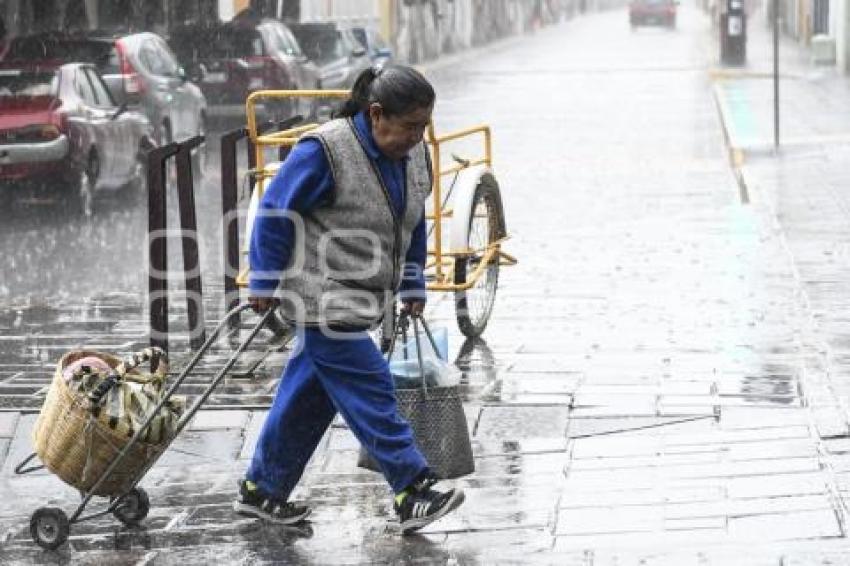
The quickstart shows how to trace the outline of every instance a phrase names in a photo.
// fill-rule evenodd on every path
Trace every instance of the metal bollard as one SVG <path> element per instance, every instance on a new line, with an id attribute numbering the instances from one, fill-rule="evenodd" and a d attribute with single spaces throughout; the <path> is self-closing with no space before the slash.
<path id="1" fill-rule="evenodd" d="M 181 232 L 183 263 L 190 336 L 190 347 L 195 351 L 205 342 L 205 322 L 200 260 L 197 233 L 197 224 L 191 151 L 205 141 L 203 136 L 199 135 L 180 143 L 176 157 L 178 200 Z"/>
<path id="2" fill-rule="evenodd" d="M 168 351 L 168 346 L 167 252 L 166 223 L 167 204 L 166 191 L 166 171 L 165 166 L 167 159 L 176 154 L 179 148 L 176 142 L 150 150 L 147 155 L 148 197 L 149 216 L 148 221 L 149 243 L 149 305 L 150 345 Z"/>
<path id="3" fill-rule="evenodd" d="M 221 139 L 220 155 L 221 159 L 221 171 L 223 235 L 224 273 L 224 312 L 230 312 L 237 306 L 239 299 L 239 291 L 236 283 L 240 262 L 240 254 L 238 238 L 239 223 L 237 214 L 238 188 L 237 161 L 237 154 L 236 147 L 239 141 L 247 137 L 247 129 L 243 127 L 224 134 Z M 239 314 L 230 318 L 229 325 L 231 329 L 239 325 Z"/>

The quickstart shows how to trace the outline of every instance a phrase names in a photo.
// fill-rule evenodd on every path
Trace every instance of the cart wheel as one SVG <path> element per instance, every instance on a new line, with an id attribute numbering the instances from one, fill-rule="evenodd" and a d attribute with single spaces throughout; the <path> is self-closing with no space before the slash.
<path id="1" fill-rule="evenodd" d="M 503 209 L 498 185 L 493 177 L 488 175 L 482 178 L 474 193 L 467 243 L 468 248 L 476 252 L 471 256 L 460 256 L 455 259 L 454 280 L 456 284 L 466 283 L 479 265 L 488 246 L 504 236 L 505 232 Z M 499 263 L 497 258 L 490 262 L 472 287 L 465 291 L 455 291 L 456 316 L 460 330 L 466 336 L 472 338 L 480 336 L 486 327 L 494 302 L 498 279 Z"/>
<path id="2" fill-rule="evenodd" d="M 70 530 L 69 522 L 66 514 L 60 508 L 44 507 L 39 509 L 32 515 L 30 523 L 30 532 L 33 539 L 37 544 L 43 548 L 50 550 L 54 550 L 63 544 L 67 540 Z"/>
<path id="3" fill-rule="evenodd" d="M 150 507 L 149 498 L 146 492 L 141 488 L 132 488 L 123 498 L 120 504 L 112 511 L 114 516 L 120 521 L 127 526 L 135 526 L 147 516 Z"/>

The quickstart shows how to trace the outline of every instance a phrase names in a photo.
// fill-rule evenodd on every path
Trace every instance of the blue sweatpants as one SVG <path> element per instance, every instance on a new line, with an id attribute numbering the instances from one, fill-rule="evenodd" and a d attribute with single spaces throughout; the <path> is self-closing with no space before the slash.
<path id="1" fill-rule="evenodd" d="M 393 381 L 386 362 L 367 333 L 350 334 L 342 339 L 327 337 L 320 330 L 304 329 L 299 335 L 300 345 L 284 370 L 276 397 L 263 426 L 246 477 L 266 493 L 286 500 L 299 480 L 308 461 L 337 412 L 341 414 L 355 436 L 378 464 L 394 492 L 399 493 L 427 469 L 427 463 L 414 443 L 411 427 L 398 413 Z"/>

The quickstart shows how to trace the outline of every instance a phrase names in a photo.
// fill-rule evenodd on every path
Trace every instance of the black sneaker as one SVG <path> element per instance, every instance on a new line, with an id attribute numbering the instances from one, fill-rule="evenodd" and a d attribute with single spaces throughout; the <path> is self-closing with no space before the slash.
<path id="1" fill-rule="evenodd" d="M 441 492 L 430 488 L 437 481 L 429 478 L 413 485 L 404 496 L 400 503 L 396 500 L 394 508 L 400 522 L 402 531 L 405 535 L 431 523 L 444 516 L 458 507 L 463 503 L 465 497 L 463 491 L 459 489 L 453 489 L 446 492 Z"/>
<path id="2" fill-rule="evenodd" d="M 235 512 L 244 515 L 260 518 L 275 523 L 287 525 L 295 524 L 307 518 L 311 511 L 308 507 L 265 496 L 256 487 L 252 487 L 246 480 L 239 480 L 239 495 L 233 506 Z"/>

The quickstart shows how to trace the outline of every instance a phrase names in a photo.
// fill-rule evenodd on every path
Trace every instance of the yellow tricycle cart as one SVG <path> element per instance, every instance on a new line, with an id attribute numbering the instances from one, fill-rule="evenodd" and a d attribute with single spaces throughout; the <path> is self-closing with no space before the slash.
<path id="1" fill-rule="evenodd" d="M 489 126 L 481 125 L 437 136 L 432 122 L 427 131 L 426 140 L 431 152 L 434 182 L 431 201 L 427 207 L 429 243 L 426 277 L 428 291 L 454 292 L 456 315 L 460 331 L 468 337 L 477 337 L 484 331 L 493 308 L 500 266 L 516 264 L 516 259 L 502 250 L 502 244 L 507 239 L 504 212 L 499 186 L 492 170 L 491 133 Z M 319 90 L 313 91 L 266 90 L 253 92 L 246 101 L 247 127 L 253 153 L 255 183 L 249 207 L 245 242 L 249 242 L 257 207 L 267 181 L 277 173 L 280 162 L 265 159 L 269 150 L 292 147 L 301 135 L 317 127 L 318 123 L 308 123 L 287 129 L 268 133 L 260 131 L 257 113 L 267 104 L 276 100 L 303 97 L 324 100 L 347 98 L 350 93 L 346 90 Z M 479 135 L 483 143 L 482 155 L 468 160 L 451 153 L 451 165 L 444 168 L 446 148 L 460 140 L 467 140 Z M 249 266 L 240 272 L 236 283 L 241 286 L 247 286 Z M 313 107 L 328 108 L 315 103 Z M 451 179 L 444 188 L 446 178 Z"/>

